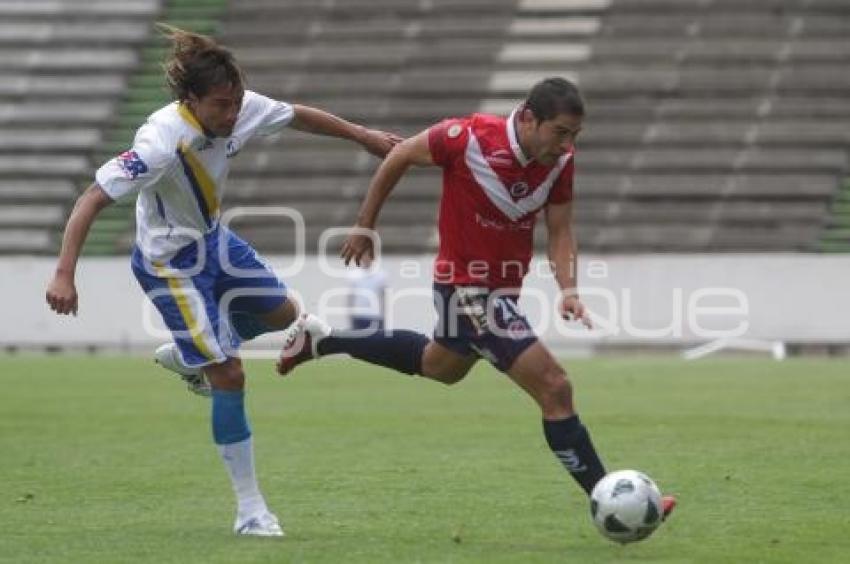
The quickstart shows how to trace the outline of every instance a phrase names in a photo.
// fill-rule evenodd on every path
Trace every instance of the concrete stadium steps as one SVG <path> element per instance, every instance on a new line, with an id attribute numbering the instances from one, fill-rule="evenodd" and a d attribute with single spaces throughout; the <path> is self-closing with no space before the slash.
<path id="1" fill-rule="evenodd" d="M 604 172 L 596 174 L 579 173 L 577 183 L 581 188 L 577 193 L 577 198 L 592 197 L 614 199 L 625 198 L 686 199 L 697 198 L 703 200 L 724 199 L 728 198 L 762 200 L 807 200 L 828 202 L 837 189 L 837 182 L 834 176 L 829 174 L 814 175 L 804 174 L 734 174 L 726 175 L 714 173 L 700 175 L 686 174 L 623 174 L 617 175 Z"/>
<path id="2" fill-rule="evenodd" d="M 392 225 L 382 226 L 379 231 L 382 252 L 391 253 L 431 252 L 436 246 L 436 233 L 433 227 L 417 224 L 404 226 Z M 260 249 L 274 249 L 274 253 L 293 254 L 298 251 L 294 237 L 295 233 L 292 229 L 280 228 L 276 225 L 271 227 L 259 227 L 252 225 L 238 226 L 239 235 Z M 317 253 L 322 236 L 327 226 L 313 226 L 306 229 L 306 241 L 303 249 L 309 254 Z M 332 257 L 337 257 L 344 238 L 341 234 L 327 240 L 325 251 Z M 416 248 L 420 251 L 411 251 Z"/>
<path id="3" fill-rule="evenodd" d="M 7 229 L 0 226 L 0 252 L 9 254 L 10 253 L 43 254 L 53 251 L 53 239 L 49 230 L 40 228 L 36 229 Z"/>
<path id="4" fill-rule="evenodd" d="M 151 40 L 149 25 L 155 18 L 219 36 L 238 56 L 252 89 L 284 100 L 318 106 L 359 122 L 409 135 L 443 118 L 477 111 L 510 112 L 533 82 L 546 75 L 561 74 L 576 79 L 587 98 L 589 111 L 577 156 L 576 215 L 584 251 L 812 250 L 824 228 L 835 249 L 850 231 L 850 192 L 838 190 L 847 173 L 850 132 L 850 5 L 844 0 L 725 0 L 240 0 L 128 0 L 122 3 L 103 0 L 0 0 L 0 208 L 0 252 L 52 252 L 59 225 L 44 227 L 64 200 L 66 207 L 100 161 L 126 149 L 138 124 L 167 100 L 159 65 L 165 50 Z M 308 249 L 314 247 L 324 226 L 350 225 L 377 161 L 348 143 L 289 131 L 250 145 L 234 161 L 225 206 L 288 205 L 300 210 L 308 224 Z M 434 224 L 441 179 L 436 171 L 415 170 L 397 186 L 380 224 L 389 250 L 428 253 L 436 243 Z M 120 252 L 130 245 L 132 205 L 111 207 L 96 225 L 89 246 L 99 252 Z M 265 251 L 285 251 L 275 220 L 260 219 L 241 229 Z"/>
<path id="5" fill-rule="evenodd" d="M 48 156 L 32 153 L 25 155 L 16 155 L 12 156 L 7 154 L 0 155 L 0 178 L 9 179 L 21 178 L 23 179 L 72 178 L 79 179 L 91 174 L 91 165 L 87 156 L 74 156 L 70 155 L 54 156 Z"/>
<path id="6" fill-rule="evenodd" d="M 139 48 L 147 39 L 151 22 L 160 11 L 160 0 L 130 0 L 119 2 L 96 0 L 29 0 L 25 2 L 0 0 L 0 182 L 0 253 L 55 253 L 63 224 L 79 190 L 91 181 L 94 168 L 91 157 L 104 139 L 104 131 L 113 119 L 120 97 L 126 89 L 128 75 L 138 67 L 140 60 Z"/>
<path id="7" fill-rule="evenodd" d="M 36 205 L 16 204 L 0 206 L 0 228 L 15 227 L 50 227 L 60 222 L 64 219 L 65 213 L 64 206 L 60 205 L 48 205 L 40 204 Z"/>
<path id="8" fill-rule="evenodd" d="M 113 46 L 134 46 L 143 44 L 148 36 L 149 26 L 147 22 L 133 22 L 120 19 L 102 19 L 96 22 L 96 33 L 93 32 L 94 23 L 89 20 L 83 21 L 74 21 L 64 17 L 55 21 L 37 21 L 23 20 L 10 22 L 7 18 L 0 22 L 0 49 L 45 46 L 54 49 L 61 47 L 85 47 L 94 44 Z"/>
<path id="9" fill-rule="evenodd" d="M 719 149 L 743 150 L 757 148 L 768 152 L 789 149 L 811 150 L 816 149 L 833 150 L 850 144 L 850 117 L 775 119 L 761 120 L 750 115 L 750 119 L 680 119 L 670 118 L 653 120 L 650 116 L 614 119 L 607 115 L 593 116 L 593 124 L 581 133 L 578 159 L 582 160 L 597 148 L 656 150 L 691 147 L 708 151 Z M 397 103 L 394 108 L 371 106 L 353 116 L 346 110 L 347 104 L 336 104 L 332 101 L 321 106 L 329 111 L 342 113 L 353 119 L 368 120 L 369 125 L 410 135 L 455 113 L 437 114 L 439 104 L 435 104 L 433 117 L 428 108 L 419 109 L 416 104 Z M 273 146 L 286 151 L 297 150 L 355 152 L 351 145 L 337 140 L 291 131 L 272 141 L 258 140 L 249 145 L 251 151 L 260 151 Z M 410 115 L 401 115 L 401 106 L 406 107 Z M 461 109 L 462 102 L 458 102 L 457 110 Z"/>
<path id="10" fill-rule="evenodd" d="M 541 77 L 551 75 L 579 76 L 578 81 L 589 101 L 649 97 L 688 98 L 692 97 L 747 98 L 763 95 L 783 97 L 833 97 L 850 96 L 850 75 L 846 74 L 847 64 L 813 64 L 775 70 L 771 68 L 662 67 L 636 65 L 635 69 L 621 64 L 593 65 L 585 69 L 578 69 L 577 65 L 538 65 L 538 70 L 506 70 L 482 69 L 479 64 L 471 71 L 460 66 L 453 68 L 428 68 L 408 67 L 391 72 L 369 70 L 354 72 L 332 72 L 322 69 L 308 73 L 309 64 L 305 63 L 303 73 L 268 74 L 247 68 L 250 86 L 271 96 L 293 100 L 331 97 L 342 93 L 365 98 L 390 96 L 419 98 L 423 97 L 457 99 L 509 98 L 520 101 L 529 85 Z"/>
<path id="11" fill-rule="evenodd" d="M 135 18 L 142 17 L 151 17 L 158 12 L 161 2 L 157 0 L 124 0 L 117 2 L 110 0 L 27 0 L 23 2 L 19 0 L 0 0 L 0 13 L 5 18 L 32 18 L 41 22 L 53 19 L 70 20 L 80 19 L 89 22 L 95 22 L 98 18 L 109 17 Z"/>
<path id="12" fill-rule="evenodd" d="M 0 150 L 4 153 L 24 153 L 36 151 L 72 152 L 79 151 L 90 151 L 101 141 L 102 135 L 99 129 L 92 127 L 85 128 L 77 127 L 70 127 L 59 129 L 45 127 L 44 129 L 22 128 L 5 128 L 0 131 Z"/>
<path id="13" fill-rule="evenodd" d="M 727 226 L 680 224 L 666 223 L 662 225 L 623 225 L 587 226 L 580 223 L 577 228 L 577 237 L 582 248 L 589 248 L 601 253 L 636 252 L 692 252 L 696 249 L 710 249 L 715 252 L 737 251 L 744 247 L 754 252 L 798 251 L 803 252 L 815 250 L 810 244 L 804 243 L 817 237 L 819 230 L 818 226 L 786 224 L 776 228 L 764 228 L 749 226 L 736 228 Z M 543 242 L 538 238 L 538 245 Z"/>
<path id="14" fill-rule="evenodd" d="M 24 126 L 54 130 L 55 124 L 60 123 L 64 127 L 94 126 L 99 131 L 99 126 L 111 118 L 116 104 L 114 100 L 107 99 L 73 102 L 69 102 L 63 99 L 47 99 L 23 102 L 7 101 L 0 102 L 0 125 L 4 126 L 3 134 L 9 128 Z"/>
<path id="15" fill-rule="evenodd" d="M 631 14 L 623 12 L 608 13 L 599 29 L 599 35 L 619 38 L 652 36 L 657 37 L 690 37 L 697 35 L 704 37 L 770 37 L 792 35 L 801 38 L 843 37 L 850 32 L 850 19 L 844 11 L 837 11 L 816 13 L 806 9 L 791 11 L 780 9 L 766 11 L 763 6 L 745 12 L 729 13 L 709 8 L 701 12 L 681 13 L 675 9 L 665 13 L 655 13 L 648 17 L 644 14 Z"/>
<path id="16" fill-rule="evenodd" d="M 124 90 L 127 83 L 121 75 L 113 74 L 102 75 L 85 73 L 83 74 L 75 73 L 71 76 L 63 76 L 53 75 L 37 76 L 29 74 L 10 73 L 0 70 L 0 100 L 28 98 L 27 103 L 34 103 L 34 99 L 43 98 L 53 99 L 60 97 L 66 101 L 82 98 L 84 102 L 89 102 L 93 99 L 116 99 Z"/>
<path id="17" fill-rule="evenodd" d="M 782 172 L 792 173 L 809 172 L 813 173 L 828 172 L 838 175 L 850 168 L 850 161 L 846 152 L 839 149 L 814 148 L 810 149 L 790 148 L 764 149 L 759 147 L 738 149 L 725 147 L 699 150 L 665 148 L 653 149 L 627 149 L 602 148 L 586 151 L 577 156 L 577 170 L 599 172 L 605 171 L 664 172 L 692 173 L 699 174 L 745 172 L 759 173 Z M 232 165 L 231 170 L 234 175 L 263 173 L 272 176 L 321 174 L 340 176 L 361 173 L 377 168 L 378 161 L 364 153 L 342 149 L 338 150 L 307 148 L 281 148 L 273 146 L 261 149 L 245 150 Z M 0 163 L 0 173 L 4 170 Z"/>
<path id="18" fill-rule="evenodd" d="M 32 203 L 66 203 L 77 194 L 77 189 L 73 182 L 67 179 L 35 180 L 23 180 L 16 178 L 9 179 L 0 177 L 0 200 L 3 206 L 25 202 Z"/>

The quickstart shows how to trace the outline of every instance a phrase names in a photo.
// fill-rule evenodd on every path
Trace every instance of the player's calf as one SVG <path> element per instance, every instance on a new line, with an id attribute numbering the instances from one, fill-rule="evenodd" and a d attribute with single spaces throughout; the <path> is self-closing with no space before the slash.
<path id="1" fill-rule="evenodd" d="M 319 356 L 342 353 L 367 362 L 389 368 L 407 374 L 421 374 L 423 352 L 430 339 L 424 335 L 413 331 L 397 330 L 364 334 L 353 331 L 340 331 L 333 329 L 324 321 L 312 314 L 303 314 L 284 333 L 284 345 L 277 366 L 278 372 L 282 375 L 288 374 L 292 369 L 304 362 Z"/>

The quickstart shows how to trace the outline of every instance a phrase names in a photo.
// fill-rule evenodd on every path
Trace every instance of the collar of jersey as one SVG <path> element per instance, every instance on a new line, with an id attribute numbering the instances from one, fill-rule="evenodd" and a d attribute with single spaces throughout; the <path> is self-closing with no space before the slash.
<path id="1" fill-rule="evenodd" d="M 186 105 L 179 101 L 178 106 L 178 113 L 181 117 L 185 121 L 200 133 L 211 139 L 215 137 L 215 135 L 204 128 Z"/>
<path id="2" fill-rule="evenodd" d="M 526 167 L 533 160 L 526 156 L 519 143 L 516 132 L 515 125 L 515 117 L 519 108 L 515 108 L 511 113 L 506 123 L 507 135 L 509 143 L 515 157 L 522 167 Z"/>

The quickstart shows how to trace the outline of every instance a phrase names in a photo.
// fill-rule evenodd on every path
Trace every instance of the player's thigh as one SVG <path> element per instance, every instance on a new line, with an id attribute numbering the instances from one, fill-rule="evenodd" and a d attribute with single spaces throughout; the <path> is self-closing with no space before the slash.
<path id="1" fill-rule="evenodd" d="M 571 413 L 573 408 L 572 397 L 572 388 L 564 370 L 550 352 L 541 342 L 537 341 L 522 352 L 506 371 L 507 375 L 545 409 L 561 410 L 562 408 Z"/>
<path id="2" fill-rule="evenodd" d="M 221 325 L 218 307 L 213 296 L 211 279 L 202 273 L 192 277 L 185 276 L 178 269 L 161 267 L 154 269 L 146 267 L 139 253 L 135 251 L 133 256 L 132 267 L 137 280 L 147 296 L 159 312 L 165 324 L 170 331 L 185 363 L 189 366 L 202 366 L 215 362 L 223 362 L 230 354 L 231 343 Z"/>
<path id="3" fill-rule="evenodd" d="M 243 338 L 251 338 L 264 332 L 280 330 L 286 327 L 294 321 L 298 314 L 297 304 L 289 298 L 286 286 L 275 274 L 270 265 L 247 243 L 231 232 L 227 232 L 224 236 L 228 260 L 223 266 L 223 274 L 216 287 L 216 293 L 222 308 L 229 312 L 239 334 Z M 249 327 L 247 331 L 251 335 L 245 335 L 246 330 L 240 330 L 241 326 Z"/>
<path id="4" fill-rule="evenodd" d="M 448 384 L 455 383 L 463 379 L 479 358 L 473 354 L 462 355 L 432 340 L 425 348 L 423 353 L 422 366 L 423 376 Z"/>

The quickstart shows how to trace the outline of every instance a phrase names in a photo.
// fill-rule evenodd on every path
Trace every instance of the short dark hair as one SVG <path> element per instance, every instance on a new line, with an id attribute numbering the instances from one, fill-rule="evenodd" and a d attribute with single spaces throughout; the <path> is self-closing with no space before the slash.
<path id="1" fill-rule="evenodd" d="M 553 119 L 560 114 L 583 116 L 585 112 L 584 103 L 577 87 L 574 83 L 560 77 L 551 77 L 540 81 L 532 87 L 524 104 L 526 108 L 530 109 L 535 118 L 539 121 L 544 121 Z"/>
<path id="2" fill-rule="evenodd" d="M 156 28 L 172 43 L 172 52 L 163 65 L 168 86 L 179 101 L 184 101 L 192 94 L 200 98 L 206 95 L 213 87 L 224 84 L 240 86 L 244 83 L 243 75 L 232 53 L 213 39 L 207 36 L 190 32 L 165 24 L 159 23 Z"/>

